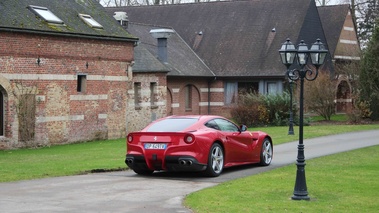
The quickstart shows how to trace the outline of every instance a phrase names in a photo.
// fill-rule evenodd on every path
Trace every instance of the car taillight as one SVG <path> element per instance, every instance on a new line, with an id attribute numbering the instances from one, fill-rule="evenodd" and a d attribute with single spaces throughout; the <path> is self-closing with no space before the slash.
<path id="1" fill-rule="evenodd" d="M 127 140 L 130 144 L 133 140 L 133 136 L 129 134 L 127 137 Z"/>
<path id="2" fill-rule="evenodd" d="M 184 137 L 184 141 L 189 144 L 194 142 L 195 140 L 195 136 L 190 134 L 189 134 Z"/>

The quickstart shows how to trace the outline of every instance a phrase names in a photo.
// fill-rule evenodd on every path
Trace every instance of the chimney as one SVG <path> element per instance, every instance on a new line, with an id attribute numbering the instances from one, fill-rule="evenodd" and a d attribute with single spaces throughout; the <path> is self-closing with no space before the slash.
<path id="1" fill-rule="evenodd" d="M 150 30 L 150 32 L 151 35 L 158 40 L 158 58 L 161 62 L 166 63 L 167 63 L 167 38 L 169 38 L 174 32 L 174 30 L 170 29 L 154 29 Z"/>
<path id="2" fill-rule="evenodd" d="M 126 12 L 114 12 L 114 13 L 113 17 L 122 25 L 120 26 L 123 26 L 126 30 L 128 26 L 128 17 Z"/>

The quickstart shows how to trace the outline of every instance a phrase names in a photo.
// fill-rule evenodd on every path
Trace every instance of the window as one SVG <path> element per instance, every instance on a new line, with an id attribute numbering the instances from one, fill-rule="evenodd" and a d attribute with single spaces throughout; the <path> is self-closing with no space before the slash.
<path id="1" fill-rule="evenodd" d="M 100 24 L 89 15 L 85 14 L 79 14 L 79 16 L 85 23 L 94 28 L 98 28 L 102 29 L 104 27 Z"/>
<path id="2" fill-rule="evenodd" d="M 147 132 L 173 132 L 182 131 L 194 124 L 199 120 L 195 118 L 168 118 L 170 119 L 165 119 L 157 122 L 153 124 L 147 130 Z"/>
<path id="3" fill-rule="evenodd" d="M 205 124 L 206 127 L 211 128 L 216 130 L 220 130 L 219 125 L 218 127 L 217 123 L 213 120 L 210 121 Z"/>
<path id="4" fill-rule="evenodd" d="M 277 90 L 278 90 L 276 82 L 268 82 L 267 85 L 267 94 L 277 94 Z"/>
<path id="5" fill-rule="evenodd" d="M 238 83 L 236 82 L 226 82 L 225 85 L 224 96 L 225 94 L 225 104 L 228 105 L 232 104 L 237 103 L 238 91 Z"/>
<path id="6" fill-rule="evenodd" d="M 259 91 L 259 86 L 258 82 L 238 82 L 238 94 L 254 93 L 258 93 Z"/>
<path id="7" fill-rule="evenodd" d="M 140 109 L 141 107 L 141 82 L 135 82 L 134 85 L 134 95 L 135 107 L 136 109 Z"/>
<path id="8" fill-rule="evenodd" d="M 52 23 L 61 24 L 65 23 L 48 9 L 49 8 L 44 7 L 29 5 L 28 7 L 32 12 L 36 14 L 42 18 L 46 21 Z"/>
<path id="9" fill-rule="evenodd" d="M 86 90 L 86 75 L 80 74 L 77 77 L 77 92 L 85 92 Z"/>
<path id="10" fill-rule="evenodd" d="M 151 107 L 154 107 L 156 105 L 157 97 L 157 83 L 155 82 L 151 82 L 150 85 L 150 97 Z"/>
<path id="11" fill-rule="evenodd" d="M 222 119 L 215 119 L 215 121 L 220 129 L 222 130 L 220 131 L 231 132 L 238 132 L 239 130 L 239 128 L 234 124 L 226 120 Z"/>
<path id="12" fill-rule="evenodd" d="M 191 85 L 187 85 L 185 88 L 185 110 L 187 111 L 191 111 L 192 109 L 192 87 Z"/>

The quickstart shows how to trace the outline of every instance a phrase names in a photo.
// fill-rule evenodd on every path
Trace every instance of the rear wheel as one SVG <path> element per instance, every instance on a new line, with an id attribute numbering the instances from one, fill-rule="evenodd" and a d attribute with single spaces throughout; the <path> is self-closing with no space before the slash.
<path id="1" fill-rule="evenodd" d="M 145 169 L 140 169 L 134 168 L 133 171 L 138 174 L 141 175 L 150 175 L 155 171 L 151 170 Z"/>
<path id="2" fill-rule="evenodd" d="M 273 154 L 273 148 L 271 142 L 268 138 L 265 138 L 262 144 L 260 158 L 260 165 L 265 166 L 266 166 L 270 165 L 272 160 Z"/>
<path id="3" fill-rule="evenodd" d="M 205 172 L 207 176 L 216 177 L 220 175 L 223 169 L 224 163 L 224 156 L 222 146 L 216 143 L 212 145 L 212 146 L 209 153 L 208 160 L 207 168 Z"/>

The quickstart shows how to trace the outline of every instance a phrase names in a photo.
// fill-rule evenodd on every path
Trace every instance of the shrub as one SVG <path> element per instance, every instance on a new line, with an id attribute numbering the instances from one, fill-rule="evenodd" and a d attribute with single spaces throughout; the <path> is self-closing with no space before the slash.
<path id="1" fill-rule="evenodd" d="M 244 124 L 248 126 L 261 126 L 268 123 L 268 115 L 267 110 L 263 104 L 263 101 L 260 95 L 255 93 L 243 93 L 245 94 L 239 96 L 239 100 L 237 105 L 231 109 L 231 115 L 233 118 L 237 123 Z"/>
<path id="2" fill-rule="evenodd" d="M 288 123 L 290 108 L 290 94 L 285 92 L 286 93 L 271 95 L 262 95 L 255 93 L 248 93 L 240 94 L 238 104 L 231 109 L 231 115 L 236 122 L 245 124 L 249 126 L 254 126 L 271 125 L 280 126 L 287 125 Z M 296 104 L 293 104 L 293 116 L 295 121 L 296 108 Z"/>
<path id="3" fill-rule="evenodd" d="M 349 121 L 353 123 L 359 123 L 364 119 L 370 118 L 372 112 L 370 109 L 370 105 L 368 101 L 364 101 L 358 100 L 360 101 L 355 102 L 353 108 L 351 112 L 347 114 L 348 116 Z"/>
<path id="4" fill-rule="evenodd" d="M 263 98 L 264 104 L 268 111 L 269 115 L 269 122 L 271 125 L 280 126 L 287 125 L 288 123 L 289 116 L 290 110 L 290 94 L 286 92 L 285 92 L 281 94 L 272 94 L 263 96 Z M 293 112 L 295 115 L 296 109 L 296 104 L 293 103 Z"/>

